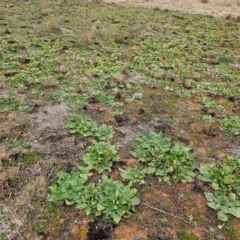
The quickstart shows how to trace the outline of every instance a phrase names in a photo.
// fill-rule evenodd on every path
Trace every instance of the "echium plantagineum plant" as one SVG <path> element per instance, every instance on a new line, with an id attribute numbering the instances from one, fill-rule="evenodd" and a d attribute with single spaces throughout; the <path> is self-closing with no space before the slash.
<path id="1" fill-rule="evenodd" d="M 191 149 L 181 144 L 171 144 L 170 138 L 166 137 L 161 133 L 158 134 L 151 131 L 148 135 L 143 135 L 137 138 L 134 144 L 134 149 L 130 153 L 135 157 L 139 159 L 139 161 L 148 163 L 148 171 L 153 172 L 159 179 L 159 181 L 169 182 L 191 182 L 196 175 L 194 171 L 197 166 L 195 161 L 191 153 Z"/>
<path id="2" fill-rule="evenodd" d="M 229 215 L 232 215 L 240 219 L 240 159 L 236 157 L 227 157 L 223 162 L 222 166 L 218 166 L 214 163 L 210 164 L 201 164 L 200 169 L 200 175 L 197 177 L 201 180 L 208 183 L 213 190 L 213 192 L 206 192 L 204 193 L 208 201 L 208 206 L 218 211 L 218 218 L 223 221 L 227 221 L 229 219 Z"/>

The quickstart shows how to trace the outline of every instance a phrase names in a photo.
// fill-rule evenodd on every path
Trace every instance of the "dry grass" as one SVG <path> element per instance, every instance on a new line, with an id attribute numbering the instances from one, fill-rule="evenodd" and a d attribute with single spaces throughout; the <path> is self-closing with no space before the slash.
<path id="1" fill-rule="evenodd" d="M 55 78 L 52 77 L 48 78 L 44 83 L 43 81 L 42 87 L 47 89 L 48 88 L 58 88 L 59 84 L 57 80 Z"/>
<path id="2" fill-rule="evenodd" d="M 193 14 L 199 14 L 212 16 L 216 17 L 220 17 L 230 15 L 236 17 L 240 16 L 240 10 L 239 8 L 240 4 L 240 0 L 160 0 L 145 1 L 137 0 L 130 0 L 126 1 L 120 0 L 103 0 L 103 2 L 110 3 L 110 2 L 117 3 L 123 3 L 127 5 L 134 5 L 157 9 L 159 10 L 176 11 Z"/>
<path id="3" fill-rule="evenodd" d="M 21 206 L 29 206 L 31 205 L 31 201 L 35 201 L 37 199 L 39 200 L 45 198 L 46 194 L 46 190 L 47 182 L 45 177 L 43 176 L 39 176 L 34 180 L 33 180 L 27 184 L 21 193 L 17 198 L 16 201 L 16 205 Z"/>
<path id="4" fill-rule="evenodd" d="M 39 209 L 35 207 L 36 202 L 46 197 L 46 187 L 47 183 L 44 176 L 38 176 L 36 179 L 31 181 L 26 185 L 15 199 L 12 197 L 8 204 L 0 204 L 0 213 L 4 213 L 6 219 L 0 219 L 0 232 L 7 234 L 8 239 L 23 239 L 20 233 L 20 229 L 28 227 L 28 217 L 29 213 Z M 12 169 L 9 173 L 14 175 L 18 173 L 18 169 Z M 31 234 L 31 239 L 37 239 L 37 235 Z"/>
<path id="5" fill-rule="evenodd" d="M 238 5 L 239 6 L 240 5 L 240 1 L 238 0 L 219 0 L 215 1 L 217 0 L 212 0 L 213 3 L 217 2 L 218 3 L 221 5 L 226 6 L 231 6 Z"/>
<path id="6" fill-rule="evenodd" d="M 0 172 L 0 183 L 2 184 L 10 180 L 13 180 L 18 178 L 19 176 L 19 167 L 11 167 L 7 169 L 2 172 Z"/>
<path id="7" fill-rule="evenodd" d="M 18 147 L 12 147 L 10 139 L 5 138 L 0 147 L 0 195 L 6 195 L 4 202 L 0 203 L 0 233 L 5 233 L 8 239 L 23 239 L 22 233 L 23 229 L 27 229 L 34 223 L 29 221 L 29 215 L 35 215 L 35 213 L 41 211 L 39 204 L 40 200 L 44 202 L 46 198 L 47 190 L 51 176 L 56 170 L 53 165 L 56 160 L 40 159 L 34 165 L 21 163 L 19 162 L 21 158 L 30 153 L 34 155 L 39 152 L 47 153 L 48 149 L 57 153 L 57 148 L 60 147 L 58 143 L 51 145 L 47 144 L 45 145 L 38 142 L 42 135 L 47 133 L 52 134 L 65 133 L 66 118 L 68 114 L 68 109 L 64 103 L 48 104 L 39 100 L 36 103 L 38 111 L 27 116 L 26 121 L 26 114 L 12 113 L 8 114 L 7 119 L 2 125 L 2 131 L 14 137 L 15 141 L 23 137 L 27 139 L 25 143 L 31 145 L 31 149 L 24 149 L 22 150 Z M 49 79 L 43 84 L 46 89 L 59 87 L 56 79 Z M 36 239 L 39 237 L 32 231 L 27 239 Z M 1 215 L 6 216 L 6 220 L 2 219 Z M 39 220 L 33 218 L 34 222 Z"/>
<path id="8" fill-rule="evenodd" d="M 40 24 L 32 28 L 40 28 L 44 34 L 49 35 L 52 41 L 65 41 L 56 58 L 51 60 L 56 62 L 53 71 L 39 85 L 46 95 L 41 94 L 35 99 L 30 99 L 32 87 L 31 79 L 27 79 L 30 88 L 18 90 L 18 100 L 23 106 L 27 105 L 32 108 L 30 113 L 8 112 L 5 119 L 1 123 L 1 129 L 8 138 L 1 140 L 0 151 L 0 195 L 4 196 L 0 203 L 0 233 L 6 233 L 8 239 L 40 239 L 35 230 L 36 226 L 43 221 L 50 223 L 55 221 L 55 217 L 37 219 L 41 212 L 48 212 L 46 197 L 47 193 L 47 187 L 53 184 L 58 170 L 69 171 L 79 163 L 79 156 L 83 153 L 81 139 L 68 133 L 66 126 L 67 117 L 72 110 L 68 108 L 64 100 L 65 96 L 61 95 L 50 102 L 48 98 L 52 92 L 61 93 L 70 81 L 75 81 L 75 86 L 66 91 L 69 95 L 73 92 L 81 94 L 89 91 L 83 88 L 85 79 L 89 79 L 95 83 L 99 79 L 90 71 L 85 72 L 86 77 L 82 76 L 77 79 L 69 77 L 73 71 L 79 71 L 86 62 L 98 62 L 98 50 L 92 52 L 91 56 L 79 56 L 72 58 L 70 53 L 82 48 L 92 49 L 95 38 L 101 43 L 101 37 L 106 30 L 106 40 L 109 36 L 113 38 L 112 32 L 108 32 L 108 27 L 102 27 L 103 22 L 98 21 L 99 8 L 92 19 L 84 20 L 88 25 L 88 29 L 81 29 L 84 34 L 78 32 L 78 26 L 72 25 L 69 15 L 58 16 L 53 6 L 50 7 L 46 4 L 39 9 L 40 14 L 47 17 L 40 20 Z M 162 27 L 159 23 L 154 21 L 146 25 L 137 24 L 127 30 L 123 28 L 119 35 L 119 39 L 113 39 L 122 43 L 127 52 L 120 56 L 125 60 L 129 56 L 129 52 L 137 55 L 140 48 L 127 44 L 128 39 L 134 39 L 151 31 L 161 32 Z M 120 150 L 123 145 L 131 146 L 139 131 L 146 133 L 155 126 L 159 126 L 158 121 L 148 123 L 135 123 L 131 126 L 119 126 L 116 130 L 120 137 L 117 146 Z M 131 69 L 126 66 L 120 72 L 108 73 L 110 78 L 119 85 L 133 84 L 133 86 L 144 79 L 143 73 L 136 73 L 132 74 Z M 234 1 L 195 0 L 202 6 L 209 6 L 217 1 L 219 6 L 239 4 L 240 0 Z M 26 163 L 23 158 L 27 155 L 39 155 L 37 162 Z M 218 63 L 218 57 L 213 54 L 207 56 L 210 64 Z M 60 0 L 53 3 L 72 4 L 82 2 L 75 0 Z M 13 146 L 10 140 L 16 143 L 21 139 L 28 148 L 24 149 L 19 146 Z M 4 83 L 0 83 L 0 87 L 4 88 L 8 83 L 6 78 L 0 76 Z M 157 79 L 162 80 L 162 73 L 160 71 L 153 75 Z M 71 60 L 57 61 L 65 54 Z M 101 106 L 96 114 L 100 114 L 100 110 L 107 113 L 108 109 Z M 239 64 L 229 65 L 232 69 L 239 69 Z M 77 69 L 73 68 L 74 61 L 80 61 Z M 196 73 L 192 79 L 200 80 L 201 76 Z M 70 219 L 71 215 L 63 217 L 62 221 Z M 53 224 L 51 230 L 58 232 Z M 169 80 L 177 77 L 168 75 Z M 84 46 L 83 38 L 89 46 Z M 106 122 L 113 120 L 107 116 Z M 6 221 L 1 215 L 7 215 Z M 31 4 L 25 4 L 27 6 L 38 1 L 31 1 Z M 62 86 L 62 79 L 67 82 Z M 44 55 L 39 49 L 40 56 Z M 110 45 L 105 48 L 111 50 Z M 180 0 L 174 0 L 173 2 L 180 2 Z M 58 215 L 56 210 L 53 215 Z M 25 99 L 19 99 L 25 95 Z M 135 110 L 133 105 L 131 112 Z M 33 56 L 32 62 L 36 61 Z"/>
<path id="9" fill-rule="evenodd" d="M 86 44 L 90 44 L 94 36 L 94 35 L 96 32 L 101 23 L 98 19 L 85 34 L 85 42 Z"/>
<path id="10" fill-rule="evenodd" d="M 52 17 L 52 18 L 48 20 L 48 21 L 44 23 L 42 27 L 42 31 L 47 32 L 57 31 L 61 31 L 60 28 L 59 23 L 58 25 L 58 20 L 54 17 Z"/>

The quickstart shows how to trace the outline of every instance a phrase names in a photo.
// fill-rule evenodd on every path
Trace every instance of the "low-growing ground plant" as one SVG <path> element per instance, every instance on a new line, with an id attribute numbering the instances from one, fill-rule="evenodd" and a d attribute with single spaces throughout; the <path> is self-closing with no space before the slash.
<path id="1" fill-rule="evenodd" d="M 136 138 L 133 151 L 129 151 L 133 156 L 138 158 L 139 161 L 144 162 L 149 162 L 153 161 L 158 157 L 160 153 L 163 154 L 168 151 L 169 151 L 170 147 L 170 138 L 166 137 L 161 133 L 158 134 L 154 132 L 150 131 L 148 135 L 143 135 L 137 138 Z"/>
<path id="2" fill-rule="evenodd" d="M 213 123 L 217 121 L 210 115 L 203 115 L 202 118 L 205 122 L 209 123 Z"/>
<path id="3" fill-rule="evenodd" d="M 117 110 L 113 112 L 110 112 L 108 115 L 112 117 L 116 116 L 120 116 L 123 115 L 123 111 L 119 110 Z"/>
<path id="4" fill-rule="evenodd" d="M 60 170 L 57 174 L 57 180 L 55 184 L 50 187 L 49 188 L 50 192 L 48 196 L 48 200 L 53 202 L 61 200 L 65 201 L 66 204 L 69 205 L 73 204 L 75 202 L 75 198 L 79 195 L 79 193 L 83 191 L 87 185 L 88 177 L 92 175 L 92 173 L 90 173 L 90 169 L 84 166 L 79 166 L 77 171 L 73 171 L 69 173 L 61 171 Z"/>
<path id="5" fill-rule="evenodd" d="M 131 184 L 137 183 L 142 184 L 144 184 L 145 183 L 144 178 L 145 174 L 147 174 L 149 173 L 147 168 L 139 167 L 129 167 L 125 169 L 120 168 L 120 174 L 122 178 L 126 180 Z"/>
<path id="6" fill-rule="evenodd" d="M 111 139 L 113 136 L 114 135 L 114 131 L 112 127 L 105 124 L 103 124 L 99 126 L 98 125 L 95 121 L 87 118 L 84 118 L 83 116 L 75 114 L 71 114 L 68 119 L 67 126 L 68 129 L 70 133 L 75 133 L 83 135 L 85 137 L 95 137 L 100 140 L 102 140 Z"/>
<path id="7" fill-rule="evenodd" d="M 104 219 L 107 220 L 112 221 L 116 224 L 120 222 L 122 218 L 129 217 L 135 209 L 134 207 L 140 203 L 140 199 L 137 195 L 137 189 L 131 189 L 129 185 L 125 185 L 119 181 L 115 181 L 104 174 L 101 179 L 97 184 L 88 182 L 88 177 L 92 174 L 89 172 L 89 168 L 79 167 L 79 172 L 74 171 L 70 173 L 60 172 L 57 174 L 58 178 L 56 184 L 50 187 L 49 188 L 50 192 L 48 196 L 48 200 L 54 202 L 61 200 L 64 200 L 67 205 L 77 204 L 77 208 L 85 210 L 88 215 L 92 213 L 95 217 L 103 215 Z"/>
<path id="8" fill-rule="evenodd" d="M 87 166 L 91 169 L 93 169 L 100 173 L 101 173 L 105 170 L 110 171 L 114 161 L 118 161 L 119 159 L 119 155 L 118 157 L 117 152 L 114 145 L 112 145 L 108 142 L 102 142 L 94 142 L 93 145 L 88 148 L 88 153 L 81 157 L 81 158 Z"/>
<path id="9" fill-rule="evenodd" d="M 222 128 L 226 133 L 228 135 L 231 137 L 239 137 L 240 135 L 240 117 L 235 115 L 236 116 L 232 116 L 228 118 L 223 119 L 221 122 L 221 126 Z"/>
<path id="10" fill-rule="evenodd" d="M 105 220 L 111 220 L 115 223 L 119 223 L 122 217 L 128 217 L 131 215 L 131 211 L 135 210 L 134 206 L 138 205 L 140 203 L 140 199 L 137 195 L 137 189 L 131 189 L 129 185 L 124 185 L 120 181 L 115 181 L 103 174 L 101 181 L 97 184 L 92 184 L 88 185 L 90 192 L 86 187 L 86 191 L 88 191 L 88 194 L 84 194 L 80 196 L 80 197 L 76 202 L 78 203 L 77 207 L 81 209 L 87 208 L 87 214 L 93 214 L 97 216 L 103 215 Z M 86 201 L 85 196 L 88 196 L 92 195 L 89 200 L 91 201 Z M 91 202 L 92 204 L 91 208 L 86 206 Z"/>
<path id="11" fill-rule="evenodd" d="M 137 138 L 135 142 L 133 151 L 131 151 L 131 154 L 142 162 L 147 162 L 149 171 L 153 172 L 159 179 L 159 181 L 169 182 L 191 182 L 197 174 L 193 173 L 197 166 L 191 152 L 190 148 L 180 144 L 176 144 L 172 145 L 170 142 L 170 138 L 165 137 L 162 133 L 157 134 L 151 131 L 148 135 L 144 135 Z"/>
<path id="12" fill-rule="evenodd" d="M 75 114 L 71 114 L 68 119 L 67 126 L 68 129 L 70 133 L 77 133 L 82 135 L 86 137 L 91 136 L 95 135 L 94 134 L 97 129 L 97 124 L 95 121 L 88 119 L 85 118 L 79 115 Z"/>
<path id="13" fill-rule="evenodd" d="M 114 133 L 114 131 L 112 127 L 110 126 L 106 126 L 108 125 L 104 124 L 100 126 L 99 126 L 95 134 L 93 135 L 96 137 L 100 140 L 112 139 L 111 138 L 113 137 Z"/>
<path id="14" fill-rule="evenodd" d="M 209 98 L 204 97 L 202 100 L 202 104 L 204 104 L 204 106 L 215 109 L 220 112 L 224 111 L 224 107 L 223 106 L 218 104 L 213 100 Z"/>
<path id="15" fill-rule="evenodd" d="M 240 219 L 240 159 L 233 157 L 229 157 L 224 160 L 223 166 L 218 166 L 214 163 L 210 164 L 202 164 L 200 167 L 200 174 L 198 178 L 203 181 L 209 183 L 209 184 L 213 190 L 213 193 L 209 192 L 204 193 L 208 201 L 208 206 L 218 211 L 218 218 L 223 221 L 227 221 L 229 219 L 229 215 L 232 215 Z"/>
<path id="16" fill-rule="evenodd" d="M 20 104 L 19 102 L 15 100 L 15 97 L 14 97 L 10 95 L 11 96 L 7 96 L 0 98 L 0 113 L 12 110 L 15 110 L 19 108 Z"/>
<path id="17" fill-rule="evenodd" d="M 162 180 L 169 183 L 172 181 L 176 183 L 178 182 L 182 182 L 184 183 L 188 182 L 192 182 L 194 178 L 196 175 L 194 171 L 195 170 L 197 166 L 194 159 L 193 159 L 190 148 L 180 144 L 175 144 L 171 149 L 162 156 L 158 157 L 154 162 L 149 163 L 149 167 L 151 167 L 155 169 L 155 173 L 158 177 L 160 181 Z"/>

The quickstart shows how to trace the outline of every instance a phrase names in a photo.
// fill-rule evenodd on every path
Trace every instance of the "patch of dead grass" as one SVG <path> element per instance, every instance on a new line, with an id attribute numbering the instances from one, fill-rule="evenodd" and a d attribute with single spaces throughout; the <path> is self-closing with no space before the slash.
<path id="1" fill-rule="evenodd" d="M 45 177 L 43 176 L 39 176 L 34 180 L 33 180 L 27 184 L 21 193 L 17 198 L 16 201 L 16 205 L 21 206 L 28 206 L 30 205 L 32 200 L 45 198 L 46 194 L 46 190 L 47 182 Z"/>
<path id="2" fill-rule="evenodd" d="M 42 86 L 44 86 L 42 87 L 46 89 L 51 88 L 58 88 L 59 87 L 59 83 L 58 82 L 55 78 L 51 77 L 49 78 L 44 82 L 43 82 Z"/>
<path id="3" fill-rule="evenodd" d="M 11 167 L 7 169 L 2 172 L 0 172 L 0 183 L 3 183 L 9 180 L 13 180 L 18 178 L 19 176 L 19 167 Z"/>

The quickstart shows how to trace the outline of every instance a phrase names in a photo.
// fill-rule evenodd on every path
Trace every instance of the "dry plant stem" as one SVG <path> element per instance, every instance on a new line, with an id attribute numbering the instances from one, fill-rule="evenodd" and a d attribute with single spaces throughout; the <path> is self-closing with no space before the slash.
<path id="1" fill-rule="evenodd" d="M 77 223 L 81 223 L 77 221 L 79 220 L 77 219 L 81 218 L 78 216 L 77 218 L 73 219 L 68 223 L 67 227 L 69 227 L 72 222 Z M 64 239 L 69 233 L 70 235 L 70 231 L 66 232 L 63 236 L 62 235 L 60 239 Z"/>
<path id="2" fill-rule="evenodd" d="M 189 224 L 195 226 L 195 225 L 185 220 L 181 217 L 167 212 L 161 209 L 156 208 L 147 204 L 142 202 L 141 204 L 151 209 L 161 213 L 165 215 L 167 215 L 173 217 L 182 221 L 187 224 Z"/>
<path id="3" fill-rule="evenodd" d="M 165 215 L 170 216 L 183 222 L 188 225 L 192 225 L 192 226 L 196 227 L 196 225 L 188 221 L 187 221 L 183 218 L 177 215 L 172 214 L 161 209 L 157 208 L 154 207 L 150 205 L 143 202 L 141 202 L 141 204 L 151 209 L 161 213 Z M 211 234 L 208 230 L 204 228 L 200 228 L 202 231 L 208 234 Z"/>
<path id="4" fill-rule="evenodd" d="M 96 31 L 98 26 L 99 26 L 101 22 L 98 20 L 91 26 L 91 27 L 89 31 L 85 34 L 85 43 L 88 44 L 90 43 Z"/>

